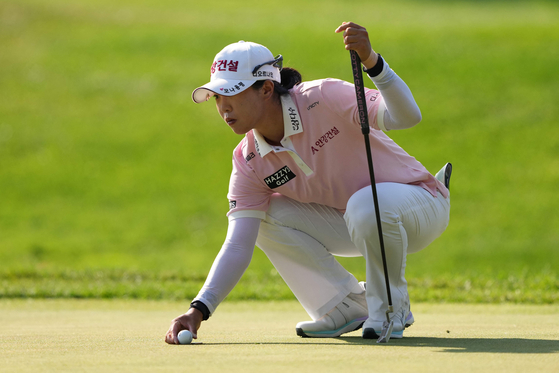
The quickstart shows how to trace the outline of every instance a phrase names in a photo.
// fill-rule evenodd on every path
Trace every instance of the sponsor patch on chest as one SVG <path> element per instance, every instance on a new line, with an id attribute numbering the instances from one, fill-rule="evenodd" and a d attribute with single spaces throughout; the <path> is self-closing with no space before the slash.
<path id="1" fill-rule="evenodd" d="M 341 132 L 335 127 L 332 128 L 332 129 L 328 131 L 322 136 L 311 146 L 311 150 L 313 155 L 321 148 Z"/>
<path id="2" fill-rule="evenodd" d="M 292 172 L 288 166 L 284 166 L 273 174 L 265 178 L 264 180 L 266 184 L 269 188 L 274 189 L 283 185 L 297 176 Z"/>

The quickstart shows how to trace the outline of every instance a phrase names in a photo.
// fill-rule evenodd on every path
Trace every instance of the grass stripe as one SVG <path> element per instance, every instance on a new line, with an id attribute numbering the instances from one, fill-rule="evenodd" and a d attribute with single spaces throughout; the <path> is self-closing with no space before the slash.
<path id="1" fill-rule="evenodd" d="M 188 275 L 177 272 L 156 273 L 121 270 L 67 270 L 63 271 L 7 270 L 0 273 L 0 298 L 109 298 L 158 299 L 176 300 L 181 299 L 193 299 L 206 278 L 202 275 Z M 559 277 L 550 271 L 530 274 L 526 272 L 515 275 L 497 277 L 482 274 L 456 275 L 439 275 L 435 277 L 422 277 L 409 279 L 409 292 L 413 302 L 486 303 L 513 303 L 552 304 L 559 301 Z M 248 271 L 239 284 L 227 298 L 231 300 L 294 300 L 293 295 L 280 278 L 272 273 L 266 274 Z"/>

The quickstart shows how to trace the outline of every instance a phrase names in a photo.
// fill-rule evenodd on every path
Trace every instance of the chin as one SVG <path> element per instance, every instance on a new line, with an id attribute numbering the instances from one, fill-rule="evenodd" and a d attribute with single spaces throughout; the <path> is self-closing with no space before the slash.
<path id="1" fill-rule="evenodd" d="M 241 129 L 231 128 L 234 133 L 239 135 L 243 135 L 250 131 L 251 130 Z"/>

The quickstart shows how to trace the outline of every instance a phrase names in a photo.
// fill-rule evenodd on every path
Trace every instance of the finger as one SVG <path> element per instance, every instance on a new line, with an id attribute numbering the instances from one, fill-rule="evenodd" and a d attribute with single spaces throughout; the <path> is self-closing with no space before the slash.
<path id="1" fill-rule="evenodd" d="M 341 32 L 347 28 L 346 25 L 348 22 L 342 22 L 342 25 L 338 26 L 336 30 L 335 29 L 335 33 L 337 33 Z"/>
<path id="2" fill-rule="evenodd" d="M 373 52 L 373 50 L 369 47 L 367 48 L 362 45 L 364 44 L 358 43 L 349 43 L 344 46 L 346 50 L 350 51 L 354 51 L 357 52 L 361 61 L 366 61 L 368 58 Z"/>
<path id="3" fill-rule="evenodd" d="M 344 22 L 334 31 L 337 33 L 347 30 L 348 28 L 352 28 L 361 29 L 362 27 L 352 22 Z"/>
<path id="4" fill-rule="evenodd" d="M 369 38 L 368 37 L 368 32 L 364 29 L 360 29 L 348 28 L 348 29 L 344 31 L 343 35 L 344 41 L 350 38 L 349 42 L 359 39 L 365 42 L 368 42 Z"/>
<path id="5" fill-rule="evenodd" d="M 339 32 L 340 32 L 348 28 L 364 29 L 364 27 L 357 24 L 353 22 L 344 22 L 334 31 Z"/>
<path id="6" fill-rule="evenodd" d="M 185 324 L 185 329 L 189 330 L 191 333 L 194 339 L 197 339 L 197 329 L 195 325 L 190 323 L 186 325 Z"/>
<path id="7" fill-rule="evenodd" d="M 349 28 L 359 29 L 360 30 L 365 29 L 365 28 L 359 25 L 352 22 L 344 22 L 334 31 L 337 33 L 347 30 Z"/>
<path id="8" fill-rule="evenodd" d="M 365 43 L 362 41 L 355 41 L 351 42 L 344 42 L 346 49 L 350 50 L 354 50 L 360 52 L 360 54 L 368 54 L 372 48 L 369 44 Z"/>
<path id="9" fill-rule="evenodd" d="M 165 342 L 169 344 L 175 344 L 173 340 L 172 333 L 172 332 L 170 329 L 166 334 L 165 338 Z"/>
<path id="10" fill-rule="evenodd" d="M 351 27 L 349 27 L 345 29 L 343 35 L 344 37 L 349 36 L 357 36 L 368 37 L 368 34 L 367 29 L 363 28 Z"/>
<path id="11" fill-rule="evenodd" d="M 344 37 L 344 43 L 347 44 L 360 44 L 367 45 L 369 41 L 364 35 L 349 35 Z"/>
<path id="12" fill-rule="evenodd" d="M 169 339 L 169 344 L 179 344 L 178 338 L 176 334 L 174 336 L 173 332 L 170 332 L 168 339 Z"/>
<path id="13" fill-rule="evenodd" d="M 180 344 L 178 340 L 178 334 L 183 328 L 181 324 L 177 322 L 173 324 L 173 326 L 172 331 L 171 331 L 173 343 L 176 344 Z"/>

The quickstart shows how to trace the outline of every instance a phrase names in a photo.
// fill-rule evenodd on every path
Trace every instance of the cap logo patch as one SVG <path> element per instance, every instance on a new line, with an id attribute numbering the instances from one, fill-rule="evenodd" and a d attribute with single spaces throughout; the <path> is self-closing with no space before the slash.
<path id="1" fill-rule="evenodd" d="M 213 63 L 211 67 L 211 74 L 213 74 L 217 71 L 224 71 L 237 72 L 238 68 L 239 61 L 227 60 L 218 60 Z"/>
<path id="2" fill-rule="evenodd" d="M 257 77 L 268 77 L 272 79 L 273 79 L 273 72 L 263 71 L 258 71 L 252 74 L 254 75 L 252 76 Z"/>
<path id="3" fill-rule="evenodd" d="M 226 94 L 231 94 L 236 92 L 240 92 L 245 85 L 243 82 L 239 82 L 230 88 L 220 88 L 220 90 L 224 92 Z"/>

